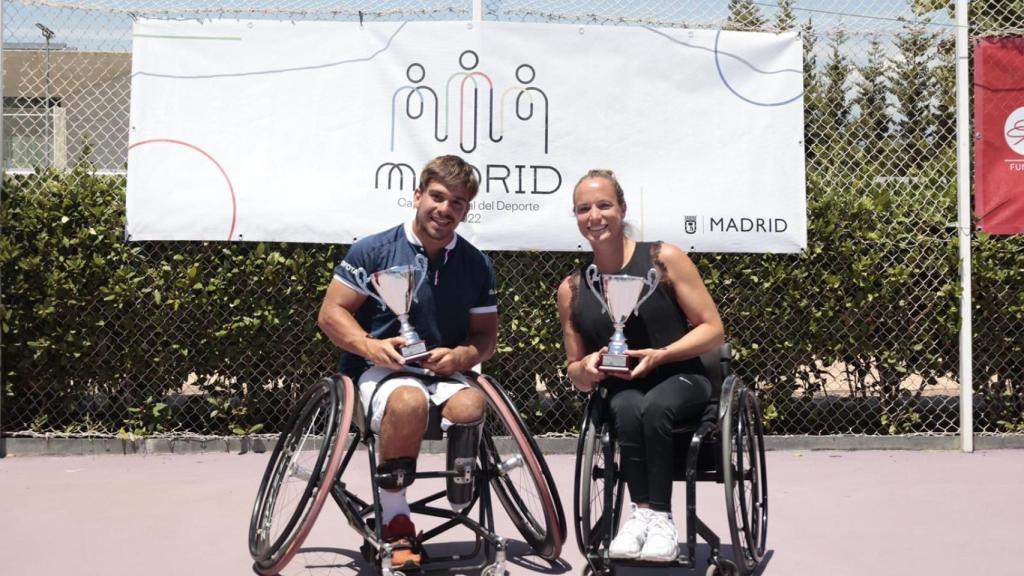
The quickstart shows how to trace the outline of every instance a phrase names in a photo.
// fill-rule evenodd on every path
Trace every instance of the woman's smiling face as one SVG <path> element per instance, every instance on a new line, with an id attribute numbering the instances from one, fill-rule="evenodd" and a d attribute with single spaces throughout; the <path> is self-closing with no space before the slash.
<path id="1" fill-rule="evenodd" d="M 623 222 L 625 214 L 625 205 L 620 205 L 614 187 L 608 179 L 600 177 L 586 178 L 581 181 L 574 192 L 574 211 L 580 233 L 592 244 L 613 239 L 621 239 L 623 232 Z"/>

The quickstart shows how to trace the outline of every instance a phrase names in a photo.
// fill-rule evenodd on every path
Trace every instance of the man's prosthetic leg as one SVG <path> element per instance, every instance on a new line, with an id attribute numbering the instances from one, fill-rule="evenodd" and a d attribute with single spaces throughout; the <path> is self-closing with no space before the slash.
<path id="1" fill-rule="evenodd" d="M 471 502 L 473 497 L 474 477 L 478 456 L 484 418 L 475 422 L 466 424 L 452 423 L 447 430 L 448 437 L 447 456 L 447 470 L 456 472 L 456 476 L 447 477 L 447 497 L 453 510 L 461 513 Z"/>

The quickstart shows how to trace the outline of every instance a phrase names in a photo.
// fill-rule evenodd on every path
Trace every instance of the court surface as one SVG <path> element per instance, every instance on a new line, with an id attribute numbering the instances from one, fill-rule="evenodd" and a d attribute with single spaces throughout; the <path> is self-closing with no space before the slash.
<path id="1" fill-rule="evenodd" d="M 851 576 L 890 575 L 964 576 L 977 574 L 1020 575 L 1020 533 L 1024 517 L 1024 451 L 994 450 L 975 453 L 886 451 L 832 452 L 773 451 L 768 453 L 770 521 L 768 533 L 769 553 L 762 574 Z M 0 460 L 0 574 L 35 576 L 79 576 L 252 575 L 247 548 L 247 530 L 252 502 L 269 454 L 213 454 L 126 456 L 13 457 Z M 330 499 L 303 550 L 282 574 L 332 576 L 374 573 L 358 554 L 359 541 Z M 584 563 L 575 545 L 572 515 L 573 455 L 548 456 L 567 515 L 569 532 L 561 563 L 552 565 L 532 555 L 502 511 L 497 512 L 500 533 L 512 540 L 510 574 L 580 574 Z M 699 484 L 698 509 L 713 528 L 728 540 L 721 485 Z M 366 457 L 358 453 L 347 476 L 356 486 L 366 475 Z M 676 484 L 674 495 L 677 524 L 682 531 L 683 484 Z M 619 576 L 669 574 L 668 569 L 619 569 Z M 442 455 L 423 456 L 421 469 L 442 467 Z M 703 569 L 707 546 L 698 548 L 698 564 Z M 428 481 L 418 481 L 411 491 L 429 487 Z M 671 574 L 700 574 L 704 571 L 675 571 Z M 447 534 L 456 541 L 462 532 L 454 530 Z"/>

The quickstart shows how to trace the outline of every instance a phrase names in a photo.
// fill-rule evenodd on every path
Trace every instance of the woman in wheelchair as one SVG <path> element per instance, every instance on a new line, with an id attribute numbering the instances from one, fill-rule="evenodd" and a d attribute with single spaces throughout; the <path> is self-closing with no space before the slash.
<path id="1" fill-rule="evenodd" d="M 653 266 L 660 272 L 660 280 L 653 293 L 625 323 L 629 362 L 624 369 L 610 371 L 600 363 L 613 331 L 612 322 L 595 295 L 586 287 L 588 262 L 559 285 L 557 300 L 568 363 L 567 374 L 574 387 L 588 393 L 600 385 L 606 388 L 621 457 L 621 466 L 633 505 L 631 514 L 609 546 L 610 558 L 663 562 L 676 559 L 678 535 L 671 511 L 673 455 L 673 426 L 700 418 L 711 400 L 712 388 L 698 355 L 719 346 L 723 340 L 723 326 L 717 308 L 693 263 L 680 248 L 664 242 L 637 242 L 627 237 L 626 206 L 623 190 L 610 170 L 591 170 L 578 183 L 573 193 L 574 211 L 579 231 L 590 244 L 598 273 L 645 277 Z"/>

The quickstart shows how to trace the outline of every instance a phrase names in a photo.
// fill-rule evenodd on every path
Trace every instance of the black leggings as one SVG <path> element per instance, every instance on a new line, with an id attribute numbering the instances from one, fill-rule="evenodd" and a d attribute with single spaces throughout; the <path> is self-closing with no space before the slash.
<path id="1" fill-rule="evenodd" d="M 626 381 L 609 385 L 610 400 L 621 457 L 621 464 L 632 501 L 638 504 L 649 504 L 652 509 L 667 512 L 671 509 L 673 462 L 672 428 L 676 425 L 692 421 L 701 417 L 710 400 L 711 384 L 704 375 L 678 374 L 653 385 Z"/>

